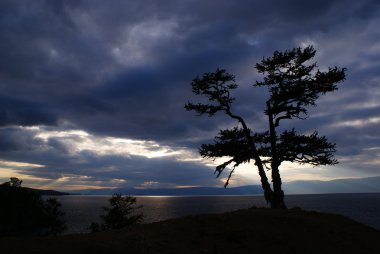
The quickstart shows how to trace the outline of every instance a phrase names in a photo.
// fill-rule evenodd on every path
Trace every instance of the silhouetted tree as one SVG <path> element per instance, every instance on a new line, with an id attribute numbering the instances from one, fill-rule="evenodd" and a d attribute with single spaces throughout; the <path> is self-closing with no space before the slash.
<path id="1" fill-rule="evenodd" d="M 136 198 L 131 196 L 124 196 L 124 197 L 120 194 L 115 194 L 109 199 L 110 207 L 102 207 L 105 213 L 105 214 L 100 216 L 103 222 L 100 224 L 92 222 L 89 228 L 92 232 L 96 232 L 101 231 L 113 229 L 119 229 L 139 224 L 143 221 L 143 214 L 136 211 L 143 206 L 136 206 Z"/>
<path id="2" fill-rule="evenodd" d="M 14 235 L 18 236 L 25 235 L 57 235 L 65 229 L 65 224 L 62 218 L 63 214 L 59 209 L 61 205 L 57 200 L 51 199 L 43 200 L 40 194 L 32 189 L 21 187 L 22 181 L 17 178 L 11 178 L 11 181 L 0 184 L 0 236 L 5 236 Z"/>
<path id="3" fill-rule="evenodd" d="M 66 227 L 65 222 L 61 219 L 64 215 L 64 213 L 60 210 L 61 206 L 61 203 L 57 201 L 57 200 L 53 198 L 50 198 L 45 201 L 44 202 L 44 212 L 43 210 L 44 218 L 44 224 L 48 226 L 49 230 L 48 228 L 47 234 L 55 235 L 60 234 L 64 229 L 65 231 Z"/>
<path id="4" fill-rule="evenodd" d="M 272 208 L 286 208 L 279 169 L 282 162 L 287 161 L 317 166 L 322 165 L 332 165 L 338 162 L 332 157 L 335 152 L 335 144 L 329 143 L 325 136 L 319 136 L 317 132 L 308 135 L 297 133 L 294 128 L 280 133 L 277 129 L 282 121 L 288 119 L 306 119 L 308 115 L 307 106 L 316 106 L 315 101 L 322 95 L 337 89 L 337 84 L 345 79 L 345 68 L 333 67 L 324 72 L 316 68 L 316 63 L 307 64 L 315 55 L 316 51 L 311 45 L 303 49 L 297 48 L 283 52 L 275 51 L 272 57 L 264 58 L 255 66 L 257 71 L 265 75 L 263 81 L 256 81 L 255 87 L 268 86 L 269 97 L 266 103 L 266 108 L 264 112 L 268 120 L 268 130 L 263 132 L 252 132 L 244 118 L 233 111 L 232 104 L 235 99 L 230 93 L 239 86 L 235 82 L 235 77 L 221 68 L 212 73 L 206 73 L 201 77 L 196 77 L 192 82 L 192 90 L 194 94 L 204 96 L 209 100 L 209 104 L 199 103 L 195 104 L 190 102 L 185 105 L 186 110 L 194 110 L 200 115 L 214 116 L 217 112 L 222 112 L 240 124 L 232 129 L 221 130 L 215 138 L 215 144 L 203 144 L 200 148 L 200 154 L 204 157 L 210 158 L 229 157 L 227 161 L 216 167 L 215 173 L 219 176 L 227 166 L 231 165 L 232 167 L 224 187 L 226 187 L 236 167 L 243 163 L 247 163 L 253 160 L 258 169 L 265 198 Z M 271 171 L 272 186 L 270 185 L 265 169 Z"/>
<path id="5" fill-rule="evenodd" d="M 22 182 L 23 181 L 15 177 L 11 177 L 10 180 L 9 185 L 15 187 L 21 187 Z"/>

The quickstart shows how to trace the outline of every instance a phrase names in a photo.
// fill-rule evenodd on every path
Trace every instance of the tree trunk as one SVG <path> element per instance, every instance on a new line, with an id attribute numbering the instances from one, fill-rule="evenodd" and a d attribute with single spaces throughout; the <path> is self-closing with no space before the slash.
<path id="1" fill-rule="evenodd" d="M 271 208 L 278 208 L 285 209 L 287 208 L 284 199 L 284 193 L 282 189 L 282 183 L 281 178 L 278 167 L 278 164 L 272 164 L 271 167 L 272 173 L 273 193 L 274 191 L 273 196 L 271 204 Z"/>
<path id="2" fill-rule="evenodd" d="M 265 172 L 264 166 L 262 161 L 257 151 L 256 144 L 255 146 L 255 141 L 251 135 L 250 131 L 245 122 L 243 118 L 237 115 L 235 115 L 231 112 L 229 108 L 227 108 L 226 114 L 230 116 L 230 117 L 239 121 L 242 126 L 248 142 L 252 148 L 253 150 L 253 155 L 255 162 L 255 164 L 258 168 L 259 175 L 261 180 L 261 185 L 264 191 L 264 195 L 265 199 L 268 203 L 272 204 L 273 197 L 274 195 Z"/>
<path id="3" fill-rule="evenodd" d="M 267 111 L 269 123 L 271 152 L 272 161 L 271 162 L 272 179 L 273 189 L 273 195 L 271 201 L 271 208 L 276 208 L 287 209 L 284 201 L 284 193 L 282 189 L 282 184 L 281 177 L 279 171 L 280 159 L 277 152 L 277 136 L 274 123 L 274 119 L 270 103 L 271 102 L 267 101 Z"/>
<path id="4" fill-rule="evenodd" d="M 284 200 L 284 193 L 281 188 L 281 180 L 277 164 L 278 164 L 276 149 L 276 137 L 275 128 L 273 122 L 273 115 L 270 114 L 269 118 L 270 126 L 270 130 L 272 153 L 272 157 L 274 164 L 272 161 L 272 175 L 273 191 L 272 189 L 265 172 L 264 166 L 262 161 L 258 153 L 256 148 L 255 141 L 251 135 L 250 136 L 250 131 L 242 117 L 232 114 L 228 108 L 226 114 L 233 118 L 238 120 L 241 124 L 244 130 L 248 143 L 252 146 L 253 150 L 253 155 L 255 162 L 255 164 L 258 168 L 259 175 L 261 180 L 261 185 L 264 191 L 264 196 L 266 201 L 270 204 L 271 208 L 280 208 L 285 209 L 286 207 Z M 270 112 L 270 106 L 267 102 L 268 112 Z"/>
<path id="5" fill-rule="evenodd" d="M 273 199 L 271 203 L 271 208 L 276 209 L 287 209 L 287 207 L 284 200 L 284 193 L 282 190 L 281 193 L 276 193 L 273 195 Z"/>
<path id="6" fill-rule="evenodd" d="M 255 164 L 258 168 L 259 174 L 261 181 L 261 185 L 264 191 L 264 197 L 266 201 L 272 205 L 273 201 L 274 193 L 272 190 L 265 172 L 264 167 L 260 158 L 258 157 L 260 156 L 255 156 Z"/>

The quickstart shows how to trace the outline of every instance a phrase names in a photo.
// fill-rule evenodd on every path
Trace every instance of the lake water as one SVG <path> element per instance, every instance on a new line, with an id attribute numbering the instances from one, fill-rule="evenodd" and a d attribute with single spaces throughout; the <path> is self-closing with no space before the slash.
<path id="1" fill-rule="evenodd" d="M 140 196 L 137 197 L 137 203 L 144 206 L 141 210 L 145 217 L 145 223 L 154 222 L 189 215 L 208 213 L 220 213 L 254 206 L 261 207 L 268 207 L 262 195 L 256 196 L 199 196 L 195 197 L 183 196 L 166 197 Z M 289 207 L 297 206 L 307 210 L 311 210 L 339 214 L 344 215 L 350 218 L 380 230 L 380 193 L 372 194 L 328 194 L 306 195 L 290 195 L 286 196 L 286 202 Z M 81 233 L 86 233 L 91 222 L 100 222 L 99 217 L 103 211 L 100 207 L 108 205 L 108 200 L 111 196 L 58 196 L 57 199 L 62 205 L 62 209 L 65 213 L 65 220 L 68 227 L 64 234 Z"/>

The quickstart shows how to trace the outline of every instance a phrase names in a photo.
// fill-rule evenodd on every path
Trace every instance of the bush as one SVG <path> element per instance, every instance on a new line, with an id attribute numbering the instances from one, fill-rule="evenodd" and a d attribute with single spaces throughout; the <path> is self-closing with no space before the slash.
<path id="1" fill-rule="evenodd" d="M 142 223 L 143 219 L 143 214 L 136 211 L 142 208 L 142 206 L 136 206 L 136 198 L 131 196 L 124 196 L 124 197 L 120 194 L 115 194 L 109 199 L 110 207 L 102 207 L 105 213 L 105 214 L 100 216 L 103 222 L 100 224 L 92 222 L 89 228 L 93 232 L 103 231 L 105 230 L 126 228 L 134 225 Z"/>
<path id="2" fill-rule="evenodd" d="M 21 187 L 21 181 L 16 178 L 11 178 L 11 181 L 0 185 L 0 236 L 18 236 L 41 235 L 56 235 L 62 232 L 65 228 L 65 222 L 60 218 L 64 215 L 59 209 L 61 205 L 56 199 L 49 199 L 44 201 L 39 193 L 30 189 Z"/>

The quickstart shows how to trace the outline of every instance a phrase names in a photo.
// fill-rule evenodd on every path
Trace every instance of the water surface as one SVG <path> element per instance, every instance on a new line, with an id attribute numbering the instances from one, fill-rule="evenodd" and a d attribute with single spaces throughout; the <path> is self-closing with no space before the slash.
<path id="1" fill-rule="evenodd" d="M 189 215 L 208 213 L 219 213 L 252 207 L 253 205 L 259 207 L 268 207 L 262 195 L 256 195 L 254 196 L 199 196 L 195 197 L 191 196 L 137 196 L 137 203 L 143 206 L 142 211 L 145 217 L 145 223 L 154 222 Z M 380 230 L 380 193 L 373 194 L 328 194 L 306 195 L 290 195 L 286 196 L 286 202 L 289 207 L 297 206 L 307 210 L 311 210 L 339 214 L 344 215 L 355 220 Z M 111 196 L 86 196 L 61 196 L 55 197 L 62 203 L 62 209 L 65 213 L 65 218 L 68 228 L 65 233 L 86 233 L 91 222 L 100 222 L 99 217 L 103 211 L 100 207 L 108 205 L 108 200 Z"/>

